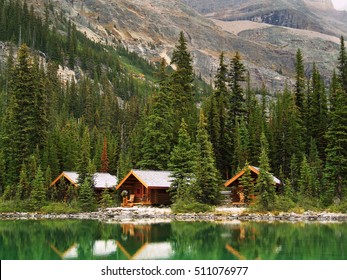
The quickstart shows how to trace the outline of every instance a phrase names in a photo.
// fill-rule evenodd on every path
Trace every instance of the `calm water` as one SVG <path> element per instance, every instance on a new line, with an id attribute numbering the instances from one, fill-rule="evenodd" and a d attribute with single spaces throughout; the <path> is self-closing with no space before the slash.
<path id="1" fill-rule="evenodd" d="M 29 259 L 43 260 L 68 259 L 104 259 L 109 260 L 146 259 L 175 259 L 186 260 L 215 259 L 219 260 L 234 259 L 243 259 L 252 260 L 256 259 L 271 260 L 347 260 L 347 224 L 317 224 L 257 223 L 221 224 L 202 222 L 176 222 L 160 224 L 110 224 L 93 221 L 84 221 L 48 220 L 46 221 L 0 221 L 0 259 L 12 259 L 16 260 Z"/>

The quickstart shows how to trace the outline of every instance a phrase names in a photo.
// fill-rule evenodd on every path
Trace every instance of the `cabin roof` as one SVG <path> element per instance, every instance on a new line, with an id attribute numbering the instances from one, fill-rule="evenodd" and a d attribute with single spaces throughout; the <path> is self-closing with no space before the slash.
<path id="1" fill-rule="evenodd" d="M 225 187 L 227 187 L 229 186 L 238 179 L 245 173 L 245 169 L 244 169 L 238 173 L 224 184 Z M 259 167 L 257 167 L 249 165 L 248 168 L 253 172 L 258 175 L 259 175 L 260 171 Z M 276 185 L 280 185 L 281 183 L 281 181 L 277 178 L 271 174 L 273 181 Z"/>
<path id="2" fill-rule="evenodd" d="M 132 175 L 138 180 L 146 187 L 163 188 L 169 188 L 172 180 L 170 171 L 164 171 L 142 170 L 137 170 L 135 169 L 130 171 L 124 179 L 118 184 L 117 189 L 121 187 L 128 178 Z"/>
<path id="3" fill-rule="evenodd" d="M 96 174 L 95 172 L 93 176 L 94 180 L 94 189 L 112 188 L 116 186 L 118 182 L 118 181 L 117 177 L 112 175 L 108 173 L 101 173 L 97 172 Z M 73 185 L 78 186 L 78 176 L 79 176 L 77 172 L 69 171 L 63 171 L 51 184 L 51 186 L 56 184 L 62 177 L 64 177 L 72 183 Z"/>

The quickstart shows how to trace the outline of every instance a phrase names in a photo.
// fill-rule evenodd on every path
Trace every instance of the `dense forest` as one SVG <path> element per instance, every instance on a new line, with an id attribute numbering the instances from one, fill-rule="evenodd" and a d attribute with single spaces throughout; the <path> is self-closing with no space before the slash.
<path id="1" fill-rule="evenodd" d="M 0 193 L 2 205 L 22 207 L 18 210 L 37 210 L 58 199 L 49 187 L 52 180 L 63 171 L 74 170 L 80 173 L 80 193 L 72 192 L 68 203 L 74 203 L 83 210 L 93 210 L 96 206 L 95 198 L 91 194 L 91 175 L 96 171 L 108 172 L 121 178 L 132 168 L 173 171 L 171 192 L 174 206 L 179 209 L 192 204 L 200 209 L 220 202 L 220 188 L 224 181 L 249 164 L 260 167 L 260 174 L 256 186 L 246 177 L 244 185 L 249 185 L 248 195 L 255 191 L 259 194 L 258 207 L 262 210 L 319 209 L 346 210 L 347 155 L 347 56 L 342 36 L 336 72 L 332 73 L 330 83 L 325 82 L 314 64 L 310 76 L 305 75 L 304 56 L 299 49 L 296 57 L 295 86 L 288 85 L 286 89 L 272 97 L 266 88 L 254 89 L 250 87 L 249 76 L 239 53 L 228 59 L 221 52 L 219 67 L 212 87 L 194 75 L 192 57 L 189 52 L 185 35 L 181 32 L 172 56 L 172 67 L 163 61 L 158 65 L 151 64 L 120 45 L 108 46 L 93 42 L 77 30 L 75 25 L 58 14 L 47 3 L 44 19 L 37 15 L 25 2 L 0 0 L 0 36 L 1 46 L 7 54 L 6 60 L 0 62 Z M 270 172 L 281 179 L 282 185 L 278 192 L 274 190 Z M 61 79 L 62 69 L 74 70 L 75 75 L 70 79 Z M 109 203 L 109 194 L 104 193 L 100 203 Z"/>

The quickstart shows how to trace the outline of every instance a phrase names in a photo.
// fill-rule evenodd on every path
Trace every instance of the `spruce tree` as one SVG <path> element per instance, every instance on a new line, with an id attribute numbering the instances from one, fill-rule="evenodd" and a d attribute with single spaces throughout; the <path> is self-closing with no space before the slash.
<path id="1" fill-rule="evenodd" d="M 254 185 L 254 181 L 251 175 L 251 170 L 250 170 L 248 161 L 246 161 L 243 170 L 245 171 L 243 175 L 240 179 L 240 183 L 243 187 L 243 192 L 245 197 L 244 202 L 247 203 L 251 203 L 254 195 L 254 189 L 255 191 Z"/>
<path id="2" fill-rule="evenodd" d="M 195 180 L 194 168 L 196 163 L 196 155 L 195 150 L 190 137 L 188 133 L 188 128 L 183 118 L 179 132 L 178 142 L 173 149 L 170 156 L 170 161 L 168 166 L 172 174 L 172 180 L 170 188 L 170 193 L 174 202 L 178 200 L 189 200 L 189 191 L 190 187 L 194 184 Z"/>
<path id="3" fill-rule="evenodd" d="M 88 167 L 91 157 L 91 151 L 90 136 L 88 127 L 85 127 L 83 134 L 80 151 L 80 153 L 77 164 L 77 170 L 79 175 L 78 180 L 79 184 L 83 183 L 88 173 Z"/>
<path id="4" fill-rule="evenodd" d="M 36 128 L 35 119 L 37 108 L 35 104 L 36 96 L 36 80 L 32 59 L 29 53 L 29 49 L 26 45 L 22 45 L 18 51 L 17 58 L 17 62 L 13 69 L 8 91 L 9 103 L 5 116 L 5 156 L 7 160 L 8 171 L 7 169 L 9 183 L 14 183 L 18 182 L 18 174 L 19 174 L 22 162 L 27 160 L 30 154 L 32 154 L 40 139 L 34 139 L 33 136 Z"/>
<path id="5" fill-rule="evenodd" d="M 32 183 L 33 187 L 33 189 L 31 193 L 30 200 L 31 208 L 34 210 L 38 210 L 43 206 L 45 205 L 47 199 L 46 198 L 46 189 L 44 183 L 44 178 L 43 173 L 41 169 L 41 167 L 39 167 Z"/>
<path id="6" fill-rule="evenodd" d="M 94 184 L 95 186 L 93 175 L 95 172 L 95 168 L 91 161 L 89 160 L 87 168 L 87 172 L 85 176 L 83 181 L 79 184 L 79 193 L 78 202 L 81 209 L 83 211 L 87 212 L 94 211 L 97 209 L 97 205 L 96 200 L 94 193 Z"/>
<path id="7" fill-rule="evenodd" d="M 239 117 L 244 116 L 246 112 L 245 104 L 244 91 L 243 93 L 242 83 L 246 81 L 246 75 L 245 77 L 246 70 L 241 60 L 241 55 L 237 51 L 233 58 L 232 58 L 229 71 L 229 85 L 231 92 L 229 99 L 229 114 L 231 118 L 231 122 L 235 125 L 236 121 Z"/>
<path id="8" fill-rule="evenodd" d="M 345 37 L 341 36 L 340 43 L 340 51 L 338 60 L 339 64 L 338 65 L 339 75 L 339 79 L 343 89 L 344 89 L 345 92 L 347 92 L 347 53 L 346 51 L 344 38 Z"/>
<path id="9" fill-rule="evenodd" d="M 144 130 L 141 135 L 141 155 L 139 163 L 138 161 L 138 166 L 143 169 L 162 170 L 166 170 L 168 165 L 171 150 L 173 146 L 174 130 L 174 125 L 175 121 L 173 112 L 171 94 L 160 91 L 153 97 L 153 105 L 150 111 L 149 115 L 146 119 Z"/>
<path id="10" fill-rule="evenodd" d="M 106 187 L 102 192 L 101 196 L 100 203 L 101 208 L 107 208 L 111 206 L 112 206 L 113 201 L 112 200 L 112 196 L 111 196 L 109 191 Z"/>
<path id="11" fill-rule="evenodd" d="M 216 167 L 212 145 L 209 139 L 207 131 L 207 126 L 205 117 L 202 111 L 200 117 L 198 128 L 197 137 L 197 141 L 196 145 L 197 149 L 197 155 L 195 169 L 196 182 L 194 185 L 194 196 L 198 202 L 204 203 L 212 205 L 216 205 L 220 200 L 220 176 L 218 171 Z"/>
<path id="12" fill-rule="evenodd" d="M 266 137 L 264 133 L 262 133 L 261 140 L 261 152 L 259 160 L 260 162 L 258 180 L 257 178 L 256 189 L 259 193 L 259 204 L 262 209 L 266 211 L 273 209 L 276 198 L 275 188 L 273 179 L 270 173 L 270 167 L 268 155 L 268 143 Z"/>
<path id="13" fill-rule="evenodd" d="M 171 75 L 170 80 L 170 87 L 172 91 L 173 97 L 173 108 L 175 116 L 177 121 L 176 126 L 177 131 L 180 125 L 180 121 L 183 117 L 188 125 L 188 127 L 194 131 L 194 125 L 196 124 L 197 116 L 197 110 L 195 104 L 195 100 L 193 88 L 194 75 L 193 71 L 192 60 L 191 56 L 188 50 L 186 39 L 182 30 L 180 33 L 178 42 L 174 49 L 172 57 L 171 64 L 175 65 L 175 71 Z"/>
<path id="14" fill-rule="evenodd" d="M 305 97 L 305 86 L 306 82 L 305 81 L 305 72 L 304 68 L 303 57 L 300 49 L 298 49 L 296 55 L 296 61 L 295 65 L 296 71 L 296 77 L 295 98 L 295 104 L 298 108 L 300 113 L 303 114 L 304 109 Z"/>
<path id="15" fill-rule="evenodd" d="M 340 88 L 336 93 L 336 102 L 334 110 L 330 112 L 330 124 L 326 136 L 327 143 L 326 154 L 325 177 L 325 185 L 327 189 L 325 193 L 324 201 L 326 205 L 331 203 L 335 200 L 342 200 L 346 195 L 347 173 L 347 93 Z"/>

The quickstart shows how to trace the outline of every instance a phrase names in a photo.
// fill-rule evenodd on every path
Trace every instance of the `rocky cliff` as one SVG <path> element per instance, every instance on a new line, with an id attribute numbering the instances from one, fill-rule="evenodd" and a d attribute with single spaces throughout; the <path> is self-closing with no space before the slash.
<path id="1" fill-rule="evenodd" d="M 243 26 L 241 32 L 230 32 L 227 27 L 200 14 L 201 10 L 192 4 L 206 4 L 206 12 L 210 15 L 228 3 L 235 3 L 227 13 L 228 14 L 238 6 L 238 19 L 244 14 L 256 16 L 258 9 L 254 6 L 246 6 L 247 3 L 255 2 L 262 5 L 266 2 L 278 6 L 288 1 L 282 1 L 248 0 L 244 1 L 236 0 L 197 1 L 161 0 L 95 0 L 51 0 L 51 4 L 57 13 L 64 15 L 76 23 L 78 29 L 94 40 L 109 45 L 120 43 L 151 61 L 158 61 L 164 57 L 169 63 L 172 51 L 177 41 L 179 32 L 183 30 L 188 40 L 188 44 L 194 60 L 195 73 L 202 75 L 209 82 L 216 72 L 220 51 L 224 51 L 227 57 L 233 56 L 236 51 L 240 52 L 246 66 L 250 70 L 252 81 L 256 86 L 265 85 L 276 90 L 284 86 L 289 77 L 293 77 L 295 53 L 298 47 L 302 49 L 309 70 L 311 64 L 315 61 L 325 77 L 330 75 L 338 54 L 338 37 L 325 37 L 318 33 L 299 33 L 289 28 L 265 26 L 250 30 Z M 44 12 L 44 0 L 27 0 L 39 11 Z M 285 13 L 277 15 L 282 19 L 293 17 Z M 308 16 L 304 17 L 300 10 L 297 16 L 309 22 Z M 304 5 L 302 0 L 290 0 L 292 6 L 295 1 Z M 189 2 L 190 6 L 182 2 Z"/>

